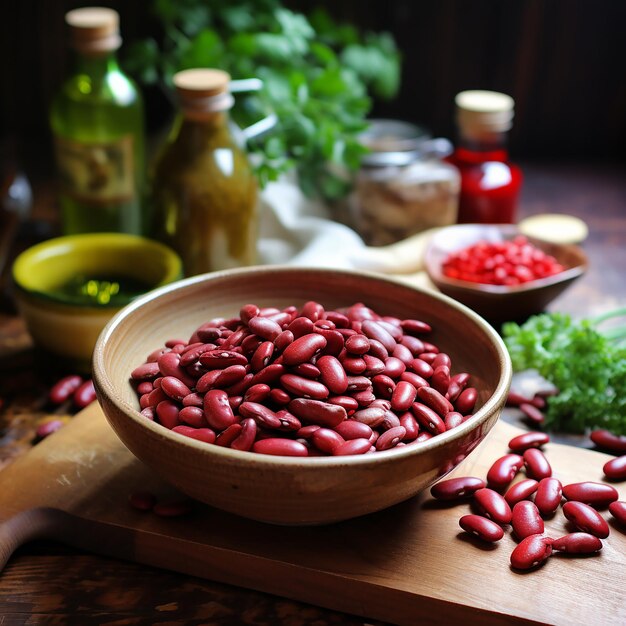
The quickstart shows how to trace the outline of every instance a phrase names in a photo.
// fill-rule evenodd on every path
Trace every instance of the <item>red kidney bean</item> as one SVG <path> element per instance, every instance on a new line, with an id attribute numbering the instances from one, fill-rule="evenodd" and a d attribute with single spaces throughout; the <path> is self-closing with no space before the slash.
<path id="1" fill-rule="evenodd" d="M 431 488 L 430 492 L 433 497 L 439 500 L 455 500 L 472 496 L 477 490 L 485 488 L 485 481 L 479 478 L 471 476 L 464 476 L 442 480 L 436 483 Z"/>
<path id="2" fill-rule="evenodd" d="M 259 383 L 248 388 L 245 393 L 243 399 L 248 402 L 252 402 L 261 403 L 270 396 L 271 390 L 270 386 L 263 383 Z"/>
<path id="3" fill-rule="evenodd" d="M 502 539 L 504 535 L 503 529 L 496 523 L 482 516 L 471 514 L 460 517 L 459 524 L 463 530 L 476 536 L 484 541 L 493 543 Z"/>
<path id="4" fill-rule="evenodd" d="M 539 534 L 535 534 L 524 538 L 513 551 L 510 558 L 510 561 L 513 568 L 523 570 L 530 569 L 539 565 L 547 559 L 552 553 L 552 545 L 553 539 Z"/>
<path id="5" fill-rule="evenodd" d="M 592 534 L 600 538 L 606 538 L 609 534 L 609 526 L 602 516 L 592 507 L 579 501 L 568 501 L 563 506 L 563 512 L 566 518 L 572 522 L 579 530 Z"/>
<path id="6" fill-rule="evenodd" d="M 252 385 L 252 380 L 254 375 L 250 373 L 245 375 L 242 379 L 227 387 L 224 387 L 224 391 L 226 391 L 229 396 L 242 396 Z M 232 366 L 223 370 L 223 374 L 226 374 L 230 377 L 234 377 L 234 372 L 229 371 L 233 368 L 243 367 L 241 366 Z M 216 381 L 216 386 L 221 383 L 222 379 L 223 380 L 221 375 Z"/>
<path id="7" fill-rule="evenodd" d="M 335 356 L 329 355 L 323 355 L 316 360 L 316 365 L 319 369 L 321 383 L 325 385 L 332 394 L 337 395 L 341 395 L 346 392 L 348 385 L 348 377 L 340 362 Z"/>
<path id="8" fill-rule="evenodd" d="M 285 367 L 281 364 L 277 363 L 272 363 L 255 374 L 251 380 L 251 386 L 260 383 L 271 384 L 277 381 L 286 371 Z"/>
<path id="9" fill-rule="evenodd" d="M 325 347 L 320 350 L 319 354 L 324 355 L 330 355 L 338 357 L 344 350 L 344 339 L 342 334 L 336 330 L 328 330 L 314 326 L 314 332 L 322 336 L 327 342 Z"/>
<path id="10" fill-rule="evenodd" d="M 329 390 L 320 382 L 301 377 L 294 374 L 285 374 L 280 377 L 280 384 L 289 392 L 295 395 L 305 398 L 311 398 L 317 400 L 325 400 L 329 395 Z"/>
<path id="11" fill-rule="evenodd" d="M 371 428 L 377 428 L 383 421 L 385 419 L 386 409 L 379 407 L 368 407 L 357 411 L 352 415 L 351 419 L 367 425 Z"/>
<path id="12" fill-rule="evenodd" d="M 432 330 L 430 325 L 422 321 L 418 320 L 410 319 L 405 319 L 407 320 L 402 320 L 400 325 L 405 334 L 412 335 L 416 335 L 428 333 Z"/>
<path id="13" fill-rule="evenodd" d="M 289 403 L 288 410 L 299 419 L 308 423 L 313 423 L 330 428 L 334 428 L 340 423 L 344 421 L 347 417 L 346 411 L 342 406 L 312 399 L 296 398 Z"/>
<path id="14" fill-rule="evenodd" d="M 189 500 L 176 500 L 178 501 L 160 502 L 155 504 L 152 509 L 153 513 L 160 517 L 180 517 L 189 514 L 193 509 L 193 503 Z"/>
<path id="15" fill-rule="evenodd" d="M 147 406 L 155 407 L 161 402 L 168 399 L 166 395 L 160 387 L 158 387 L 148 394 L 147 402 Z"/>
<path id="16" fill-rule="evenodd" d="M 221 344 L 221 348 L 229 350 L 233 349 L 236 347 L 240 346 L 246 337 L 250 336 L 250 331 L 244 328 L 240 328 L 227 337 L 225 341 Z"/>
<path id="17" fill-rule="evenodd" d="M 253 333 L 265 340 L 272 341 L 283 331 L 279 323 L 267 317 L 255 316 L 248 321 L 248 327 Z"/>
<path id="18" fill-rule="evenodd" d="M 152 407 L 144 407 L 140 412 L 141 415 L 146 418 L 152 421 L 154 421 L 156 416 L 155 409 Z"/>
<path id="19" fill-rule="evenodd" d="M 366 365 L 366 368 L 363 374 L 371 378 L 376 375 L 381 374 L 385 372 L 385 366 L 384 362 L 376 357 L 367 354 L 362 357 Z"/>
<path id="20" fill-rule="evenodd" d="M 609 511 L 614 518 L 618 520 L 622 524 L 626 524 L 626 501 L 615 501 L 609 504 Z"/>
<path id="21" fill-rule="evenodd" d="M 489 488 L 484 488 L 477 490 L 474 494 L 474 499 L 480 511 L 487 517 L 498 523 L 507 524 L 511 522 L 512 512 L 510 507 L 502 495 Z"/>
<path id="22" fill-rule="evenodd" d="M 530 404 L 532 401 L 531 397 L 530 399 L 518 393 L 513 391 L 509 391 L 506 402 L 507 406 L 513 406 L 518 407 L 522 404 Z"/>
<path id="23" fill-rule="evenodd" d="M 292 396 L 284 390 L 280 388 L 273 388 L 270 392 L 269 397 L 270 401 L 276 405 L 281 406 L 285 406 L 292 400 Z"/>
<path id="24" fill-rule="evenodd" d="M 286 347 L 294 341 L 295 337 L 292 331 L 288 330 L 284 330 L 275 338 L 273 342 L 276 350 L 278 353 L 282 353 Z"/>
<path id="25" fill-rule="evenodd" d="M 428 387 L 429 383 L 423 378 L 417 374 L 412 372 L 406 371 L 401 374 L 400 379 L 409 382 L 417 389 L 421 387 Z"/>
<path id="26" fill-rule="evenodd" d="M 406 366 L 404 362 L 398 358 L 394 356 L 389 356 L 384 359 L 384 370 L 382 374 L 393 379 L 399 378 L 406 369 Z"/>
<path id="27" fill-rule="evenodd" d="M 548 516 L 554 514 L 561 502 L 563 488 L 561 483 L 557 478 L 549 477 L 539 481 L 534 501 L 542 515 Z"/>
<path id="28" fill-rule="evenodd" d="M 603 472 L 607 479 L 621 481 L 626 480 L 626 455 L 624 455 L 611 460 L 610 460 L 603 465 Z"/>
<path id="29" fill-rule="evenodd" d="M 516 453 L 522 453 L 531 448 L 539 448 L 550 441 L 549 435 L 541 432 L 527 432 L 514 437 L 510 440 L 508 445 L 511 450 Z"/>
<path id="30" fill-rule="evenodd" d="M 48 397 L 52 404 L 59 405 L 68 400 L 83 383 L 83 379 L 78 375 L 69 375 L 62 378 L 52 386 L 49 392 Z M 146 364 L 137 368 L 131 373 L 131 377 L 135 380 L 143 380 L 147 378 L 153 378 L 158 372 L 158 367 L 155 375 L 147 375 L 146 372 L 152 372 L 155 367 L 147 367 L 151 364 Z"/>
<path id="31" fill-rule="evenodd" d="M 256 438 L 257 430 L 257 424 L 255 420 L 251 418 L 245 418 L 240 422 L 241 430 L 236 438 L 234 438 L 230 445 L 230 448 L 243 451 L 250 451 Z"/>
<path id="32" fill-rule="evenodd" d="M 507 454 L 494 462 L 488 471 L 487 476 L 487 483 L 490 488 L 499 491 L 505 489 L 515 477 L 524 464 L 524 459 L 520 456 L 516 454 Z"/>
<path id="33" fill-rule="evenodd" d="M 405 433 L 404 441 L 411 441 L 417 438 L 419 434 L 419 425 L 417 421 L 410 411 L 405 411 L 399 418 L 400 425 L 405 428 L 406 435 Z"/>
<path id="34" fill-rule="evenodd" d="M 419 443 L 430 439 L 434 437 L 433 433 L 426 431 L 420 431 L 420 432 L 418 436 L 415 441 L 415 442 Z"/>
<path id="35" fill-rule="evenodd" d="M 520 501 L 529 499 L 537 490 L 539 483 L 533 479 L 524 479 L 510 486 L 504 495 L 504 497 L 508 504 L 512 507 Z"/>
<path id="36" fill-rule="evenodd" d="M 268 365 L 269 362 L 274 353 L 275 345 L 272 341 L 264 341 L 255 350 L 250 360 L 251 371 L 255 373 L 261 370 Z"/>
<path id="37" fill-rule="evenodd" d="M 443 394 L 450 402 L 454 403 L 462 391 L 462 387 L 457 383 L 451 380 L 445 393 Z"/>
<path id="38" fill-rule="evenodd" d="M 367 377 L 363 376 L 348 376 L 348 385 L 347 390 L 348 392 L 361 391 L 367 390 L 372 387 L 372 383 Z"/>
<path id="39" fill-rule="evenodd" d="M 291 368 L 291 372 L 305 378 L 316 380 L 320 377 L 321 373 L 317 366 L 309 362 L 305 362 Z"/>
<path id="40" fill-rule="evenodd" d="M 432 366 L 434 371 L 439 367 L 444 366 L 449 369 L 452 363 L 450 357 L 445 353 L 439 352 L 433 361 Z"/>
<path id="41" fill-rule="evenodd" d="M 607 484 L 588 481 L 585 482 L 573 483 L 563 486 L 563 496 L 568 500 L 582 502 L 588 505 L 600 508 L 607 506 L 612 502 L 618 500 L 619 494 L 615 488 Z"/>
<path id="42" fill-rule="evenodd" d="M 134 492 L 129 495 L 129 504 L 135 509 L 142 511 L 151 511 L 156 503 L 157 501 L 156 496 L 149 492 L 139 491 L 141 492 Z"/>
<path id="43" fill-rule="evenodd" d="M 450 372 L 449 367 L 444 365 L 440 365 L 434 369 L 433 374 L 431 377 L 430 382 L 433 388 L 437 390 L 440 394 L 445 396 L 448 391 L 450 383 Z"/>
<path id="44" fill-rule="evenodd" d="M 333 430 L 324 427 L 317 429 L 312 433 L 311 440 L 314 446 L 319 450 L 328 454 L 334 454 L 334 451 L 346 441 L 339 433 Z"/>
<path id="45" fill-rule="evenodd" d="M 39 424 L 36 430 L 36 439 L 43 439 L 47 437 L 62 428 L 65 424 L 62 420 L 56 419 L 51 419 Z"/>
<path id="46" fill-rule="evenodd" d="M 244 324 L 248 324 L 251 319 L 259 315 L 260 311 L 259 307 L 254 304 L 247 304 L 240 308 L 239 315 L 241 320 Z"/>
<path id="47" fill-rule="evenodd" d="M 390 356 L 402 362 L 405 368 L 409 366 L 413 362 L 414 356 L 410 349 L 405 346 L 401 344 L 397 344 Z"/>
<path id="48" fill-rule="evenodd" d="M 424 351 L 424 346 L 422 341 L 416 337 L 409 335 L 404 334 L 399 343 L 408 349 L 409 349 L 413 356 L 417 356 Z"/>
<path id="49" fill-rule="evenodd" d="M 324 307 L 320 304 L 314 301 L 307 301 L 303 306 L 300 312 L 300 316 L 306 317 L 310 319 L 314 322 L 321 319 L 324 319 L 325 315 Z"/>
<path id="50" fill-rule="evenodd" d="M 216 435 L 215 431 L 209 428 L 196 428 L 186 425 L 179 425 L 172 428 L 172 431 L 197 440 L 210 444 L 214 443 L 216 439 Z"/>
<path id="51" fill-rule="evenodd" d="M 354 355 L 361 356 L 365 354 L 369 351 L 370 347 L 370 341 L 365 335 L 361 334 L 354 334 L 347 338 L 345 342 L 345 348 L 349 353 Z"/>
<path id="52" fill-rule="evenodd" d="M 602 550 L 602 543 L 600 539 L 592 534 L 581 532 L 574 532 L 558 538 L 554 540 L 552 546 L 554 551 L 565 552 L 571 554 L 591 554 Z"/>
<path id="53" fill-rule="evenodd" d="M 268 439 L 257 440 L 252 447 L 252 451 L 258 453 L 262 454 L 280 456 L 303 457 L 308 456 L 308 450 L 305 445 L 295 440 L 280 438 L 266 438 Z"/>
<path id="54" fill-rule="evenodd" d="M 350 325 L 350 321 L 347 316 L 343 314 L 336 311 L 326 311 L 326 319 L 333 322 L 337 328 L 346 328 Z"/>
<path id="55" fill-rule="evenodd" d="M 199 358 L 200 363 L 207 369 L 218 369 L 222 370 L 230 366 L 237 365 L 248 365 L 248 360 L 244 355 L 232 350 L 216 349 L 201 354 Z"/>
<path id="56" fill-rule="evenodd" d="M 156 405 L 156 414 L 161 424 L 167 428 L 172 429 L 179 424 L 179 408 L 176 404 L 169 400 L 163 400 Z"/>
<path id="57" fill-rule="evenodd" d="M 200 326 L 191 337 L 190 343 L 194 343 L 200 341 L 204 343 L 213 341 L 221 337 L 222 331 L 218 328 L 211 322 L 209 322 Z"/>
<path id="58" fill-rule="evenodd" d="M 276 416 L 278 417 L 280 422 L 280 426 L 277 430 L 284 432 L 297 432 L 301 427 L 301 421 L 285 409 L 281 409 L 276 412 Z"/>
<path id="59" fill-rule="evenodd" d="M 167 352 L 160 356 L 157 361 L 159 370 L 162 376 L 172 376 L 180 380 L 189 387 L 193 387 L 195 383 L 195 379 L 187 374 L 183 367 L 180 364 L 180 357 L 178 354 L 171 352 Z"/>
<path id="60" fill-rule="evenodd" d="M 238 412 L 239 407 L 243 401 L 243 396 L 237 395 L 239 396 L 235 396 L 229 395 L 229 404 L 234 413 Z"/>
<path id="61" fill-rule="evenodd" d="M 464 414 L 472 413 L 476 403 L 478 394 L 476 389 L 472 387 L 466 387 L 461 393 L 456 400 L 454 405 L 456 410 L 461 413 Z"/>
<path id="62" fill-rule="evenodd" d="M 372 387 L 375 394 L 378 397 L 386 399 L 390 399 L 396 386 L 396 384 L 392 378 L 384 374 L 380 374 L 372 377 Z"/>
<path id="63" fill-rule="evenodd" d="M 409 365 L 409 369 L 423 378 L 427 379 L 431 377 L 434 371 L 430 365 L 420 358 L 414 358 Z"/>
<path id="64" fill-rule="evenodd" d="M 180 421 L 189 426 L 196 428 L 206 427 L 208 424 L 204 415 L 204 411 L 200 408 L 196 406 L 184 406 L 179 412 L 178 417 Z"/>
<path id="65" fill-rule="evenodd" d="M 202 375 L 197 381 L 195 387 L 197 392 L 201 394 L 205 393 L 210 389 L 214 388 L 215 382 L 221 374 L 222 370 L 214 369 L 216 370 L 211 370 Z"/>
<path id="66" fill-rule="evenodd" d="M 528 477 L 538 480 L 552 476 L 552 469 L 547 459 L 541 450 L 534 448 L 530 448 L 524 451 L 523 456 L 524 463 Z"/>
<path id="67" fill-rule="evenodd" d="M 375 446 L 377 450 L 381 451 L 390 449 L 394 447 L 405 437 L 406 433 L 405 429 L 402 426 L 398 425 L 387 430 L 377 438 Z"/>
<path id="68" fill-rule="evenodd" d="M 455 428 L 465 421 L 463 416 L 459 413 L 454 411 L 450 411 L 452 412 L 447 413 L 444 419 L 445 427 L 446 425 L 446 430 L 451 430 L 449 429 Z"/>
<path id="69" fill-rule="evenodd" d="M 434 435 L 440 434 L 446 431 L 445 421 L 433 410 L 429 407 L 419 402 L 414 402 L 410 409 L 418 424 L 427 430 Z"/>
<path id="70" fill-rule="evenodd" d="M 374 339 L 369 340 L 370 347 L 368 353 L 384 361 L 384 360 L 390 356 L 389 352 L 381 342 Z M 396 358 L 401 358 L 396 353 Z M 395 348 L 393 352 L 397 351 Z"/>
<path id="71" fill-rule="evenodd" d="M 84 408 L 96 400 L 96 392 L 93 381 L 90 379 L 82 383 L 74 392 L 73 397 L 72 395 L 74 405 L 79 408 Z"/>
<path id="72" fill-rule="evenodd" d="M 327 401 L 332 404 L 335 404 L 341 406 L 345 409 L 348 416 L 352 415 L 359 408 L 359 404 L 354 398 L 349 396 L 342 395 L 340 396 L 333 396 L 329 397 Z"/>
<path id="73" fill-rule="evenodd" d="M 348 375 L 348 378 L 358 376 L 364 373 L 367 367 L 365 360 L 361 357 L 346 357 L 341 360 L 342 366 L 345 370 Z"/>
<path id="74" fill-rule="evenodd" d="M 545 408 L 547 404 L 545 399 L 539 395 L 536 395 L 532 398 L 531 403 L 532 405 L 541 410 Z"/>
<path id="75" fill-rule="evenodd" d="M 223 390 L 214 389 L 209 391 L 204 395 L 203 406 L 206 420 L 211 427 L 218 431 L 222 431 L 229 426 L 235 423 L 237 419 L 228 401 L 228 394 Z"/>
<path id="76" fill-rule="evenodd" d="M 159 366 L 157 360 L 152 362 L 147 362 L 133 369 L 131 373 L 131 378 L 136 381 L 143 380 L 149 380 L 154 378 L 160 374 Z M 72 392 L 65 397 L 67 398 Z M 60 384 L 63 380 L 56 384 Z M 56 401 L 51 399 L 52 401 L 56 403 Z"/>
<path id="77" fill-rule="evenodd" d="M 183 398 L 191 393 L 191 391 L 188 386 L 178 379 L 172 376 L 164 376 L 161 382 L 161 388 L 167 396 L 179 402 L 182 402 Z"/>
<path id="78" fill-rule="evenodd" d="M 383 420 L 379 426 L 379 429 L 384 431 L 401 426 L 398 416 L 394 412 L 390 410 L 386 410 Z M 403 438 L 406 434 L 406 430 L 403 436 Z"/>
<path id="79" fill-rule="evenodd" d="M 282 354 L 283 358 L 284 365 L 297 365 L 308 361 L 318 352 L 326 346 L 327 341 L 321 334 L 315 333 L 312 333 L 302 336 L 296 339 L 284 349 Z"/>
<path id="80" fill-rule="evenodd" d="M 417 390 L 417 395 L 419 399 L 437 413 L 438 413 L 443 419 L 448 412 L 455 410 L 451 403 L 440 393 L 431 387 L 419 387 Z M 468 411 L 459 411 L 459 412 L 465 413 Z"/>
<path id="81" fill-rule="evenodd" d="M 297 339 L 303 336 L 313 333 L 314 326 L 313 321 L 305 317 L 300 316 L 293 319 L 289 324 L 286 330 L 291 331 L 295 339 Z"/>
<path id="82" fill-rule="evenodd" d="M 296 437 L 304 439 L 308 439 L 312 437 L 313 433 L 321 427 L 312 423 L 311 425 L 303 426 L 296 432 Z"/>
<path id="83" fill-rule="evenodd" d="M 184 346 L 183 347 L 187 345 L 186 341 L 182 339 L 169 339 L 164 342 L 165 346 L 172 349 L 180 345 Z"/>
<path id="84" fill-rule="evenodd" d="M 351 419 L 349 419 L 342 422 L 335 427 L 335 431 L 339 433 L 343 438 L 345 440 L 350 440 L 362 438 L 369 439 L 373 432 L 371 427 L 364 423 Z"/>
<path id="85" fill-rule="evenodd" d="M 516 535 L 520 540 L 531 535 L 540 534 L 544 533 L 544 522 L 536 505 L 532 502 L 528 500 L 523 500 L 513 505 L 512 512 L 511 524 Z"/>
<path id="86" fill-rule="evenodd" d="M 419 357 L 420 359 L 430 365 L 431 365 L 435 358 L 436 358 L 437 352 L 426 350 L 426 344 L 423 346 L 425 347 L 425 351 L 420 354 Z"/>
<path id="87" fill-rule="evenodd" d="M 153 386 L 152 382 L 147 381 L 143 381 L 138 384 L 136 390 L 138 394 L 142 395 L 146 393 L 148 393 L 153 390 Z"/>
<path id="88" fill-rule="evenodd" d="M 543 423 L 545 419 L 544 415 L 538 408 L 533 405 L 529 403 L 523 403 L 519 405 L 519 409 L 523 412 L 528 419 L 534 423 L 539 425 Z"/>
<path id="89" fill-rule="evenodd" d="M 599 447 L 607 451 L 617 455 L 626 454 L 626 436 L 616 435 L 607 430 L 600 429 L 592 431 L 590 435 L 591 440 Z"/>
<path id="90" fill-rule="evenodd" d="M 387 329 L 386 329 L 377 322 L 370 320 L 363 320 L 361 327 L 362 333 L 368 337 L 368 338 L 376 340 L 383 344 L 383 345 L 388 352 L 393 352 L 396 345 L 396 341 Z"/>
<path id="91" fill-rule="evenodd" d="M 257 425 L 270 429 L 278 429 L 281 425 L 280 420 L 274 411 L 262 404 L 254 402 L 242 402 L 239 408 L 239 415 L 244 418 L 253 418 L 257 423 Z"/>
<path id="92" fill-rule="evenodd" d="M 229 447 L 232 443 L 240 434 L 242 430 L 241 423 L 237 422 L 232 424 L 216 436 L 215 444 L 222 447 Z"/>
<path id="93" fill-rule="evenodd" d="M 399 381 L 396 385 L 391 396 L 391 407 L 394 411 L 403 412 L 408 410 L 416 399 L 417 389 L 407 381 Z"/>
<path id="94" fill-rule="evenodd" d="M 363 438 L 355 438 L 347 441 L 339 447 L 335 449 L 334 456 L 357 455 L 364 454 L 370 451 L 372 446 L 370 440 Z"/>

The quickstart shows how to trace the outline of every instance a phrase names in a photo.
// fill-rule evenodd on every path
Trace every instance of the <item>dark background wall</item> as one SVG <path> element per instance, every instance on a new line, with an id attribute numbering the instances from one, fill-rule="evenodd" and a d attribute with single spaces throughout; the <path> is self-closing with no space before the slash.
<path id="1" fill-rule="evenodd" d="M 624 146 L 626 142 L 626 2 L 619 0 L 340 0 L 291 0 L 286 4 L 302 11 L 323 4 L 333 16 L 372 30 L 387 30 L 393 33 L 404 57 L 401 95 L 393 102 L 376 104 L 374 114 L 410 120 L 425 125 L 438 135 L 454 137 L 453 98 L 458 91 L 469 88 L 483 88 L 503 91 L 513 96 L 516 102 L 515 125 L 511 135 L 511 152 L 518 157 L 624 161 Z M 47 111 L 52 94 L 70 68 L 63 17 L 67 10 L 90 3 L 67 0 L 13 0 L 3 3 L 0 24 L 0 57 L 2 61 L 0 112 L 0 141 L 6 143 L 12 140 L 26 151 L 44 155 L 50 151 Z M 154 26 L 149 17 L 152 0 L 104 0 L 102 4 L 119 10 L 125 43 L 149 33 Z"/>

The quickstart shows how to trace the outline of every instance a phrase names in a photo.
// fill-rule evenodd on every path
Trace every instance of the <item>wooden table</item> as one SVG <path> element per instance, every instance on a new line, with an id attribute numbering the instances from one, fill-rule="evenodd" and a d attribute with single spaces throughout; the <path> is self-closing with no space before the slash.
<path id="1" fill-rule="evenodd" d="M 18 549 L 0 577 L 0 612 L 4 624 L 46 623 L 115 624 L 186 624 L 199 623 L 240 624 L 365 624 L 363 619 L 260 593 L 108 558 L 81 553 L 53 542 L 36 542 Z M 626 179 L 624 167 L 577 165 L 525 164 L 526 179 L 519 216 L 548 212 L 569 213 L 583 218 L 590 227 L 590 236 L 584 245 L 590 261 L 589 273 L 551 305 L 551 309 L 578 315 L 590 315 L 626 305 Z M 37 423 L 54 412 L 69 419 L 74 410 L 66 406 L 57 408 L 47 405 L 46 394 L 51 384 L 65 372 L 34 349 L 20 319 L 15 315 L 9 293 L 5 290 L 0 313 L 0 401 L 4 403 L 0 415 L 0 467 L 5 466 L 32 447 Z M 46 187 L 42 187 L 33 218 L 15 249 L 55 232 L 49 225 L 55 216 Z"/>

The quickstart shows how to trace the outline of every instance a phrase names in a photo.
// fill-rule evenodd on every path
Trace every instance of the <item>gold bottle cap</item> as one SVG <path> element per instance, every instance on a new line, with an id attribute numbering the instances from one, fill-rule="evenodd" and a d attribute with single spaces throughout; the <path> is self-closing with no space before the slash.
<path id="1" fill-rule="evenodd" d="M 487 138 L 491 135 L 508 131 L 512 125 L 514 105 L 514 100 L 508 95 L 497 92 L 481 90 L 471 90 L 458 93 L 455 99 L 457 110 L 457 123 L 463 135 L 469 137 L 477 139 Z"/>
<path id="2" fill-rule="evenodd" d="M 199 119 L 219 111 L 223 111 L 231 108 L 234 101 L 233 97 L 228 90 L 231 78 L 227 72 L 218 69 L 196 68 L 181 71 L 175 74 L 173 79 L 180 101 L 183 112 L 186 116 Z"/>
<path id="3" fill-rule="evenodd" d="M 65 20 L 70 28 L 70 42 L 73 48 L 82 53 L 89 54 L 96 54 L 115 50 L 120 47 L 122 40 L 119 33 L 119 15 L 115 10 L 102 7 L 86 7 L 69 11 L 65 16 Z"/>

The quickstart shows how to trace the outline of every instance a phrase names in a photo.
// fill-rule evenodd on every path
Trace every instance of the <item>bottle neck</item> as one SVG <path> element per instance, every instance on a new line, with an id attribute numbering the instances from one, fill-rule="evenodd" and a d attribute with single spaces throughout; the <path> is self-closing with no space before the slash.
<path id="1" fill-rule="evenodd" d="M 504 162 L 508 160 L 508 147 L 507 143 L 508 137 L 506 132 L 502 132 L 486 134 L 480 136 L 467 134 L 460 129 L 458 145 L 456 152 L 459 157 L 471 162 L 500 161 Z"/>
<path id="2" fill-rule="evenodd" d="M 115 50 L 95 55 L 89 55 L 77 52 L 75 55 L 75 67 L 78 73 L 87 75 L 95 79 L 102 77 L 111 72 L 119 70 L 119 67 Z"/>

